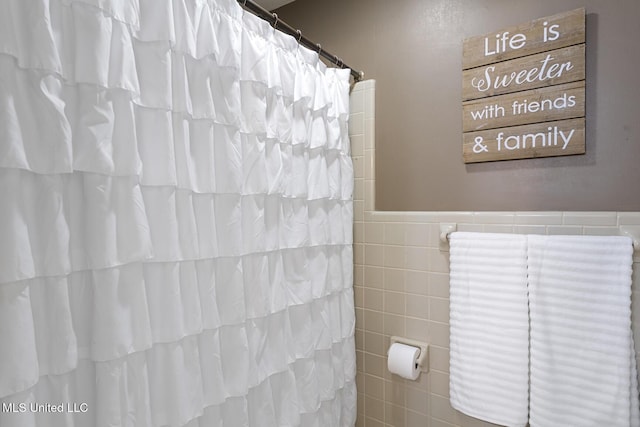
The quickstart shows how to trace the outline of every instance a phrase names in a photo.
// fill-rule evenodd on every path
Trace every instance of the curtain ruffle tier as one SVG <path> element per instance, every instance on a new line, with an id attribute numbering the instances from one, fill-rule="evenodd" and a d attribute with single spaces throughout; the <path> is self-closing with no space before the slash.
<path id="1" fill-rule="evenodd" d="M 347 129 L 349 71 L 326 68 L 315 54 L 242 9 L 235 0 L 7 0 L 0 7 L 0 343 L 0 404 L 0 426 L 189 426 L 351 426 L 355 423 L 356 405 L 352 264 L 353 174 Z M 31 404 L 72 404 L 61 413 L 34 411 Z"/>

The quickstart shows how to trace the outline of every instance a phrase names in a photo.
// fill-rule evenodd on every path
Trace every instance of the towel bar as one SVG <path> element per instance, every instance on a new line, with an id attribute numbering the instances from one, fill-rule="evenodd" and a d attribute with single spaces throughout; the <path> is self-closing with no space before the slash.
<path id="1" fill-rule="evenodd" d="M 620 230 L 621 234 L 627 236 L 631 238 L 633 243 L 633 248 L 635 252 L 640 252 L 640 226 L 630 226 L 624 225 L 620 226 Z"/>
<path id="2" fill-rule="evenodd" d="M 452 232 L 457 231 L 457 224 L 455 223 L 440 223 L 440 241 L 444 243 L 448 243 L 449 236 Z"/>
<path id="3" fill-rule="evenodd" d="M 622 235 L 630 237 L 632 241 L 634 252 L 640 252 L 640 226 L 636 225 L 623 225 L 619 227 L 620 233 Z M 439 223 L 440 231 L 439 238 L 441 250 L 447 250 L 450 234 L 457 230 L 457 223 Z"/>
<path id="4" fill-rule="evenodd" d="M 457 231 L 457 223 L 440 223 L 439 247 L 440 251 L 444 251 L 444 252 L 448 251 L 449 245 L 449 236 L 452 232 Z"/>

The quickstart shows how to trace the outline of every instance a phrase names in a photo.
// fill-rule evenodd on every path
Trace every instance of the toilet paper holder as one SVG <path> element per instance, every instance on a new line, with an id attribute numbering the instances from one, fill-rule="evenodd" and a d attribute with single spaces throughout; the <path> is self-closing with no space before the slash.
<path id="1" fill-rule="evenodd" d="M 418 367 L 419 367 L 421 372 L 429 372 L 428 359 L 428 344 L 423 342 L 418 341 L 402 337 L 394 336 L 390 336 L 390 346 L 395 343 L 399 343 L 415 347 L 420 348 L 420 353 L 417 360 Z"/>

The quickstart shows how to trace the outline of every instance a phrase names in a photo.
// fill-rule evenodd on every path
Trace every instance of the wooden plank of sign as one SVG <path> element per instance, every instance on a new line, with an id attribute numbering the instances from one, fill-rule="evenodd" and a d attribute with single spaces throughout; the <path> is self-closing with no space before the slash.
<path id="1" fill-rule="evenodd" d="M 463 69 L 468 69 L 492 63 L 525 56 L 545 51 L 552 50 L 585 42 L 585 9 L 582 8 L 539 19 L 519 25 L 510 27 L 497 32 L 488 33 L 484 35 L 471 37 L 464 40 L 463 45 Z M 523 44 L 520 33 L 527 39 Z"/>
<path id="2" fill-rule="evenodd" d="M 506 160 L 571 155 L 585 153 L 585 118 L 551 122 L 474 132 L 463 133 L 463 155 L 464 163 L 471 163 Z"/>
<path id="3" fill-rule="evenodd" d="M 463 103 L 463 132 L 475 131 L 543 122 L 560 120 L 585 116 L 585 80 L 576 82 L 492 97 L 469 101 Z"/>
<path id="4" fill-rule="evenodd" d="M 463 71 L 463 82 L 462 95 L 463 101 L 497 95 L 566 83 L 585 79 L 585 45 L 581 44 L 499 63 Z"/>

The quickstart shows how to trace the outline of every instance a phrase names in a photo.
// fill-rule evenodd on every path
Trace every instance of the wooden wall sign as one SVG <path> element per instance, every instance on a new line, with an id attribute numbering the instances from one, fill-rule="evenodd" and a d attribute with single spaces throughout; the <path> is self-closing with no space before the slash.
<path id="1" fill-rule="evenodd" d="M 487 34 L 466 39 L 463 44 L 462 98 L 463 122 L 463 161 L 469 163 L 580 154 L 585 153 L 585 9 L 581 8 Z"/>

